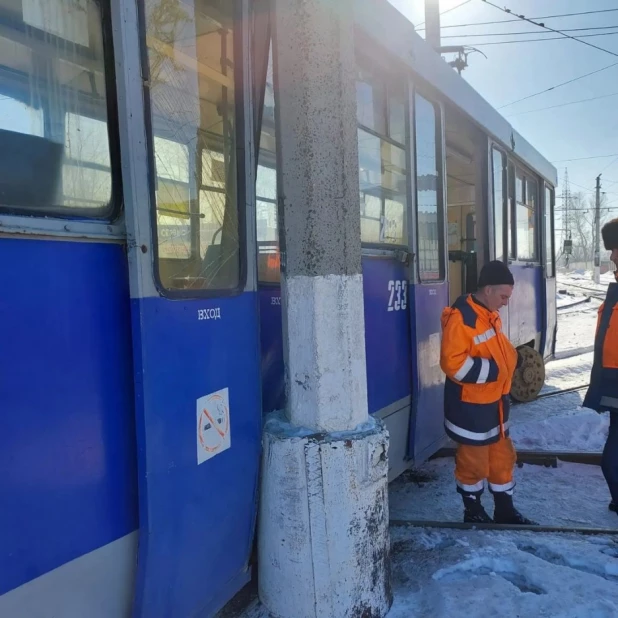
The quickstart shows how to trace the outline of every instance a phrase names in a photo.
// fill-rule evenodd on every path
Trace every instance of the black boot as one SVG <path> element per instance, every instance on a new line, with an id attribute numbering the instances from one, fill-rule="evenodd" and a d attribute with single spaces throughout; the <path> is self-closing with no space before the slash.
<path id="1" fill-rule="evenodd" d="M 514 508 L 512 495 L 505 492 L 494 493 L 495 506 L 494 517 L 493 521 L 498 524 L 517 525 L 538 525 L 537 523 L 525 517 Z"/>
<path id="2" fill-rule="evenodd" d="M 464 523 L 494 523 L 481 504 L 481 494 L 462 494 L 464 505 Z"/>

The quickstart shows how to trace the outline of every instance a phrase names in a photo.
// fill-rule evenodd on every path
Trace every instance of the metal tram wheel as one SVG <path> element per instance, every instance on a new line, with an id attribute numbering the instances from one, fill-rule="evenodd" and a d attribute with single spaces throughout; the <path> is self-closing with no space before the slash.
<path id="1" fill-rule="evenodd" d="M 522 364 L 515 372 L 513 377 L 511 389 L 511 396 L 515 401 L 523 403 L 533 401 L 537 397 L 543 386 L 545 381 L 545 368 L 542 356 L 532 348 L 527 346 L 523 346 L 517 349 L 522 359 Z"/>

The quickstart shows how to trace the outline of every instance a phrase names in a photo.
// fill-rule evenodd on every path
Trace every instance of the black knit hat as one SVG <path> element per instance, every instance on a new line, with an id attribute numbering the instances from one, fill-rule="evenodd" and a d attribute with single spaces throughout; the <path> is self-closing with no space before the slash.
<path id="1" fill-rule="evenodd" d="M 495 285 L 514 285 L 514 279 L 512 274 L 506 264 L 500 261 L 491 261 L 483 266 L 480 273 L 478 284 L 478 288 L 480 289 L 486 286 Z"/>
<path id="2" fill-rule="evenodd" d="M 602 236 L 605 248 L 605 249 L 610 251 L 614 249 L 618 249 L 618 218 L 617 218 L 610 221 L 603 226 L 602 231 Z"/>

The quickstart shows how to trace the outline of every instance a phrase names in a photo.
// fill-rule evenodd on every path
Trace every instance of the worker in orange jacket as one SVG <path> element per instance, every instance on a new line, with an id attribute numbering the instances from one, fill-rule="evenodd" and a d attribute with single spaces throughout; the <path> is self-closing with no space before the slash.
<path id="1" fill-rule="evenodd" d="M 502 331 L 499 309 L 508 304 L 515 283 L 512 274 L 504 262 L 494 261 L 483 266 L 480 274 L 477 293 L 462 296 L 442 314 L 441 368 L 446 375 L 445 394 L 445 429 L 450 438 L 458 443 L 455 473 L 458 492 L 462 495 L 464 504 L 464 523 L 492 523 L 530 525 L 534 523 L 519 513 L 513 505 L 515 450 L 509 435 L 509 395 L 513 374 L 518 364 L 518 353 Z M 495 501 L 494 519 L 490 518 L 480 502 L 486 478 Z"/>
<path id="2" fill-rule="evenodd" d="M 602 470 L 611 495 L 610 510 L 618 513 L 618 271 L 615 272 L 616 283 L 611 283 L 608 288 L 605 301 L 599 310 L 595 342 L 594 357 L 589 389 L 582 405 L 601 412 L 610 412 L 610 426 L 602 457 Z M 602 236 L 606 250 L 611 251 L 610 259 L 618 267 L 618 219 L 613 219 L 602 228 Z"/>

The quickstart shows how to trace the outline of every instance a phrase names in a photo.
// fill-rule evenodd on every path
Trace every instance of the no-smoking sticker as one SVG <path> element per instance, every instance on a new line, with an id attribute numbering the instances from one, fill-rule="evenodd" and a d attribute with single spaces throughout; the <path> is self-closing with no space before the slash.
<path id="1" fill-rule="evenodd" d="M 227 388 L 197 399 L 197 461 L 198 465 L 231 447 L 229 403 L 229 393 Z"/>

